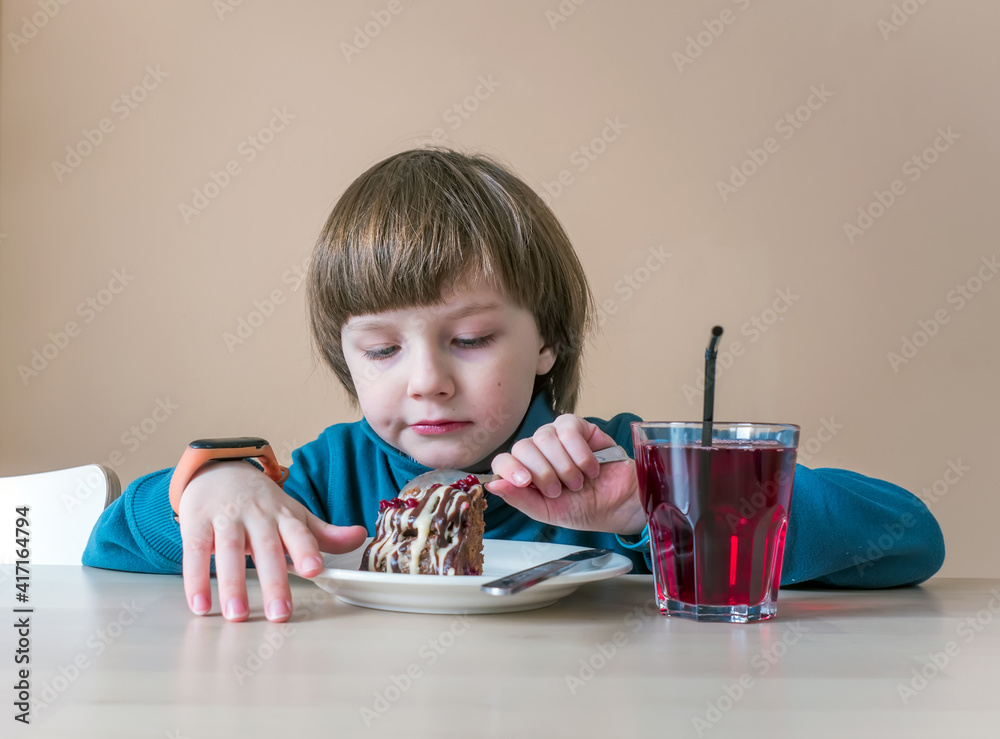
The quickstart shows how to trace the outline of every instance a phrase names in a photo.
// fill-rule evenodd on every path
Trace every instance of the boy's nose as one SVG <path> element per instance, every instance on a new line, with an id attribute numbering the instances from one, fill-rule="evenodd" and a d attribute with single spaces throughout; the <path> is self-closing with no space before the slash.
<path id="1" fill-rule="evenodd" d="M 414 358 L 409 377 L 408 392 L 411 397 L 438 398 L 447 398 L 453 396 L 455 389 L 453 379 L 449 370 L 447 361 L 429 352 Z"/>

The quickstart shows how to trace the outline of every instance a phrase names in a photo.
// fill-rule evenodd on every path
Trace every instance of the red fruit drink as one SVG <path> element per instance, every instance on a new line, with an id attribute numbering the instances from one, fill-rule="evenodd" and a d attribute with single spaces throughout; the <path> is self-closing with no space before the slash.
<path id="1" fill-rule="evenodd" d="M 713 446 L 662 444 L 636 444 L 636 460 L 640 497 L 646 510 L 658 603 L 664 613 L 705 620 L 748 621 L 771 618 L 775 614 L 795 467 L 795 441 L 788 445 L 776 440 L 713 440 Z M 707 474 L 707 484 L 700 483 Z"/>

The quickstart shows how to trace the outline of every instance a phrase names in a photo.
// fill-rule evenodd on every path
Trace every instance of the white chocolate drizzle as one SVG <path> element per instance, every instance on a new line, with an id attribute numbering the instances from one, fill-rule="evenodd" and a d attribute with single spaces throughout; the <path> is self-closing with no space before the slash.
<path id="1" fill-rule="evenodd" d="M 388 508 L 380 512 L 377 522 L 376 535 L 364 554 L 362 570 L 402 573 L 403 554 L 409 557 L 406 570 L 411 574 L 420 574 L 420 557 L 426 547 L 436 572 L 443 575 L 456 575 L 453 553 L 460 543 L 460 536 L 477 487 L 482 486 L 474 486 L 467 492 L 451 485 L 442 485 L 429 490 L 404 491 L 400 496 L 401 500 L 416 499 L 419 503 L 414 507 Z"/>

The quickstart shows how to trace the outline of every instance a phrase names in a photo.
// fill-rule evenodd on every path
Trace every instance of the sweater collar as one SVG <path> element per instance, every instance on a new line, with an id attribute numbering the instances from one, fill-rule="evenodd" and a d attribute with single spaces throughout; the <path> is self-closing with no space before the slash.
<path id="1" fill-rule="evenodd" d="M 389 444 L 376 433 L 364 416 L 360 422 L 362 430 L 381 451 L 386 454 L 398 487 L 409 480 L 432 469 L 421 464 L 405 453 Z M 532 436 L 538 428 L 555 420 L 554 412 L 548 403 L 544 392 L 539 392 L 533 399 L 511 442 L 504 451 L 508 451 L 515 441 Z M 478 472 L 489 472 L 485 469 Z"/>

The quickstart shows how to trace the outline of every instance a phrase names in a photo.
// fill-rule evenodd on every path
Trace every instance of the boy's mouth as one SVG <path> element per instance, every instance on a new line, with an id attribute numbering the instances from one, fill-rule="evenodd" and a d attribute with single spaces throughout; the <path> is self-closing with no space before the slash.
<path id="1" fill-rule="evenodd" d="M 410 425 L 410 429 L 418 434 L 425 435 L 445 434 L 458 430 L 467 426 L 471 422 L 455 421 L 443 419 L 441 420 L 422 420 Z"/>

